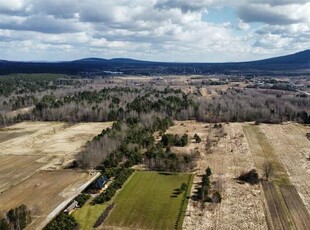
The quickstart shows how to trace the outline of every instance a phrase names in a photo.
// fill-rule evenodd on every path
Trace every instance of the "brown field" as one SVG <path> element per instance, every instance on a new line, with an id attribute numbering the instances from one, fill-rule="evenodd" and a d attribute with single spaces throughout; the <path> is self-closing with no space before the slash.
<path id="1" fill-rule="evenodd" d="M 305 206 L 309 207 L 309 201 L 310 197 L 309 190 L 309 164 L 307 164 L 307 154 L 310 149 L 310 144 L 305 135 L 309 131 L 309 127 L 291 123 L 281 125 L 269 125 L 265 124 L 260 126 L 248 125 L 243 126 L 246 136 L 249 142 L 256 166 L 260 174 L 263 175 L 262 168 L 262 163 L 266 160 L 272 163 L 273 171 L 271 179 L 270 177 L 271 182 L 264 182 L 262 186 L 265 196 L 265 206 L 269 222 L 269 226 L 273 229 L 305 229 L 304 226 L 310 226 L 307 221 L 310 218 L 309 213 Z"/>
<path id="2" fill-rule="evenodd" d="M 280 194 L 277 190 L 277 188 L 274 183 L 270 182 L 263 182 L 262 185 L 264 193 L 266 200 L 266 207 L 269 224 L 269 228 L 272 229 L 276 230 L 281 229 L 285 230 L 294 229 L 294 225 L 292 222 L 291 216 L 288 212 L 283 199 Z"/>
<path id="3" fill-rule="evenodd" d="M 186 131 L 191 136 L 196 133 L 202 138 L 202 142 L 198 144 L 192 143 L 185 148 L 196 149 L 197 147 L 201 155 L 201 159 L 198 165 L 197 174 L 194 179 L 194 183 L 199 183 L 201 179 L 200 176 L 209 165 L 213 173 L 211 177 L 214 186 L 221 194 L 224 200 L 219 204 L 207 204 L 205 208 L 201 209 L 195 201 L 190 199 L 183 225 L 183 229 L 261 229 L 267 229 L 267 225 L 264 212 L 263 197 L 259 185 L 252 186 L 245 184 L 239 184 L 235 179 L 240 172 L 254 168 L 254 163 L 245 137 L 244 136 L 241 124 L 235 123 L 224 125 L 224 130 L 227 135 L 219 139 L 216 134 L 216 130 L 212 129 L 212 139 L 217 141 L 213 144 L 211 153 L 206 153 L 205 149 L 206 139 L 208 135 L 209 124 L 189 121 L 183 122 L 174 122 L 178 125 L 169 128 L 168 132 L 182 134 Z M 192 195 L 195 190 L 195 186 L 192 187 Z"/>
<path id="4" fill-rule="evenodd" d="M 286 170 L 286 171 L 291 183 L 295 186 L 297 191 L 305 204 L 310 214 L 310 162 L 306 159 L 310 154 L 310 141 L 306 138 L 306 133 L 310 133 L 310 127 L 292 123 L 288 123 L 283 125 L 261 125 L 261 129 L 262 131 L 268 139 L 272 146 L 275 154 L 278 158 Z"/>
<path id="5" fill-rule="evenodd" d="M 77 195 L 80 187 L 92 178 L 88 173 L 74 171 L 64 170 L 62 171 L 42 171 L 35 174 L 26 180 L 4 192 L 0 196 L 0 210 L 6 211 L 19 205 L 24 204 L 32 210 L 33 221 L 32 222 L 28 229 L 40 229 L 42 224 L 49 214 L 63 202 Z"/>
<path id="6" fill-rule="evenodd" d="M 44 164 L 42 163 L 37 162 L 37 160 L 41 157 L 39 156 L 25 156 L 19 157 L 21 156 L 7 155 L 0 155 L 0 193 L 5 190 L 10 188 L 12 186 L 19 183 L 23 180 L 27 178 L 37 172 L 37 170 L 41 168 Z"/>
<path id="7" fill-rule="evenodd" d="M 88 173 L 68 170 L 62 170 L 68 163 L 74 159 L 74 155 L 82 149 L 86 142 L 90 140 L 112 124 L 112 122 L 94 123 L 86 123 L 70 124 L 58 122 L 24 122 L 12 126 L 0 129 L 0 211 L 6 211 L 19 205 L 24 204 L 30 208 L 34 220 L 28 229 L 40 229 L 60 211 L 71 200 L 82 191 L 83 186 L 91 181 L 94 176 L 90 176 Z"/>
<path id="8" fill-rule="evenodd" d="M 310 224 L 310 221 L 308 212 L 305 206 L 298 193 L 297 192 L 295 187 L 290 185 L 282 185 L 284 186 L 280 186 L 280 190 L 287 206 L 290 212 L 295 224 L 297 229 L 305 229 L 309 228 Z"/>
<path id="9" fill-rule="evenodd" d="M 98 134 L 104 129 L 111 126 L 113 122 L 81 123 L 71 125 L 59 122 L 24 122 L 0 130 L 0 140 L 4 138 L 5 135 L 10 135 L 10 139 L 0 142 L 0 154 L 29 155 L 68 155 L 68 154 L 72 155 L 78 152 L 84 144 Z"/>

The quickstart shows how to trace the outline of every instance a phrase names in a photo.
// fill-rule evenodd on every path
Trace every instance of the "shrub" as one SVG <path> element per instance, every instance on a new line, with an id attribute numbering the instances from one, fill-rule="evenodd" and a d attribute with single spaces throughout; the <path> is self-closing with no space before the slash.
<path id="1" fill-rule="evenodd" d="M 213 203 L 220 203 L 222 199 L 222 198 L 219 192 L 217 191 L 213 193 L 211 198 Z"/>
<path id="2" fill-rule="evenodd" d="M 77 230 L 78 228 L 78 224 L 75 219 L 71 216 L 63 213 L 60 213 L 57 217 L 50 222 L 44 229 L 45 230 Z"/>
<path id="3" fill-rule="evenodd" d="M 196 134 L 195 133 L 194 138 L 196 142 L 196 143 L 200 143 L 201 142 L 201 138 Z"/>
<path id="4" fill-rule="evenodd" d="M 255 169 L 253 169 L 248 172 L 244 172 L 240 174 L 240 175 L 237 179 L 241 181 L 243 181 L 252 185 L 260 183 L 259 182 L 259 178 L 258 174 Z"/>
<path id="5" fill-rule="evenodd" d="M 81 207 L 88 201 L 91 196 L 88 194 L 83 193 L 79 195 L 73 200 L 76 200 L 77 201 L 79 206 Z"/>

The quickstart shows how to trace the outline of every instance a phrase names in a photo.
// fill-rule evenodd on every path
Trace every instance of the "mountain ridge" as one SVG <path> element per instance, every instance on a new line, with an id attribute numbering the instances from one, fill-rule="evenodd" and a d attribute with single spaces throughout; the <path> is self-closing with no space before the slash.
<path id="1" fill-rule="evenodd" d="M 310 75 L 310 49 L 299 52 L 283 56 L 253 61 L 241 62 L 207 63 L 187 62 L 183 63 L 177 62 L 162 62 L 146 61 L 127 58 L 118 58 L 108 59 L 92 57 L 72 61 L 56 62 L 24 62 L 0 60 L 0 75 L 19 73 L 53 73 L 76 74 L 104 74 L 108 72 L 121 72 L 125 74 L 141 75 L 142 74 L 149 75 L 164 74 L 212 74 L 216 73 L 231 74 L 239 73 L 250 74 L 282 74 L 282 72 L 292 74 L 296 72 L 304 72 Z"/>

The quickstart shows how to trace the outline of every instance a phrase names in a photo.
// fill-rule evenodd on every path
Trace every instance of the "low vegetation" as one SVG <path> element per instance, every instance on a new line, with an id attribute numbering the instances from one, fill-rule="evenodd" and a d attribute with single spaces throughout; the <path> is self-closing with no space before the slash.
<path id="1" fill-rule="evenodd" d="M 1 230 L 20 229 L 20 230 L 24 229 L 30 224 L 32 220 L 31 216 L 31 212 L 27 206 L 25 205 L 21 205 L 17 207 L 8 211 L 7 213 L 4 213 L 2 217 L 0 215 L 0 228 Z"/>
<path id="2" fill-rule="evenodd" d="M 192 184 L 192 176 L 189 174 L 157 173 L 159 172 L 135 172 L 126 185 L 114 199 L 115 207 L 114 207 L 105 221 L 104 226 L 133 228 L 154 229 L 174 229 L 178 220 L 182 224 L 184 215 L 183 217 L 184 206 L 187 207 L 187 190 L 185 190 L 180 193 L 180 189 L 185 182 L 187 188 L 190 188 Z M 183 215 L 179 215 L 180 211 Z"/>
<path id="3" fill-rule="evenodd" d="M 260 183 L 259 182 L 259 176 L 256 170 L 254 169 L 253 169 L 248 172 L 242 172 L 238 178 L 237 179 L 244 182 L 248 183 L 252 185 Z"/>
<path id="4" fill-rule="evenodd" d="M 89 200 L 91 196 L 89 194 L 83 193 L 79 195 L 74 199 L 74 200 L 78 202 L 79 207 L 81 207 Z"/>
<path id="5" fill-rule="evenodd" d="M 45 230 L 54 230 L 58 229 L 65 230 L 77 230 L 78 228 L 78 224 L 76 220 L 75 220 L 73 216 L 64 213 L 60 213 L 57 217 L 48 224 L 44 229 Z"/>

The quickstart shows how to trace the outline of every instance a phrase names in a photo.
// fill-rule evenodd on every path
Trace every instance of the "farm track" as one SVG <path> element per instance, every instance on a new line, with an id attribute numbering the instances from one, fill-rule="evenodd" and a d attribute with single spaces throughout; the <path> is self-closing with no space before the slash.
<path id="1" fill-rule="evenodd" d="M 295 187 L 290 185 L 282 185 L 284 186 L 280 186 L 280 190 L 287 206 L 296 226 L 296 229 L 301 230 L 302 230 L 306 229 L 310 227 L 310 217 L 308 212 L 305 206 L 298 193 L 297 192 Z"/>

